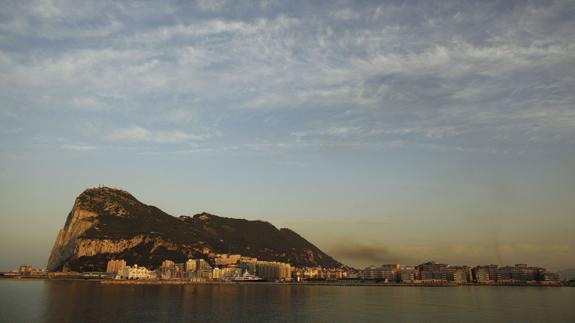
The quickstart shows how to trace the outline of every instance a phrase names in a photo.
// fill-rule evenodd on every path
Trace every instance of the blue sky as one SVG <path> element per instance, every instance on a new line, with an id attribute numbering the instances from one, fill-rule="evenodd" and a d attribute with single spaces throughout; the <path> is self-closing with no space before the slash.
<path id="1" fill-rule="evenodd" d="M 206 211 L 226 216 L 268 220 L 278 226 L 289 226 L 343 262 L 358 266 L 397 261 L 411 263 L 433 259 L 454 263 L 528 262 L 557 268 L 574 267 L 575 237 L 575 72 L 575 3 L 571 1 L 63 1 L 5 1 L 0 1 L 0 221 L 0 265 L 6 270 L 24 261 L 43 267 L 58 229 L 62 227 L 75 197 L 85 188 L 103 184 L 128 190 L 145 203 L 153 204 L 174 215 Z"/>

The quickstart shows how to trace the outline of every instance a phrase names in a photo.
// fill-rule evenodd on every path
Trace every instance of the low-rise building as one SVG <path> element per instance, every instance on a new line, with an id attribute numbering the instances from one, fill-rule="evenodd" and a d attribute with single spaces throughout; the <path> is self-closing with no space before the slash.
<path id="1" fill-rule="evenodd" d="M 442 281 L 447 281 L 447 264 L 439 264 L 433 261 L 429 262 L 426 262 L 415 267 L 419 272 L 419 276 L 422 281 L 434 282 L 435 281 L 439 282 Z"/>
<path id="2" fill-rule="evenodd" d="M 347 271 L 344 270 L 340 268 L 328 268 L 324 269 L 326 280 L 339 280 L 347 278 Z"/>
<path id="3" fill-rule="evenodd" d="M 467 266 L 448 266 L 447 269 L 447 280 L 450 281 L 457 283 L 468 283 L 472 281 L 472 274 L 471 270 L 472 269 Z"/>
<path id="4" fill-rule="evenodd" d="M 152 279 L 156 279 L 157 277 L 154 271 L 151 271 L 146 268 L 147 267 L 143 267 L 136 265 L 132 266 L 126 266 L 123 271 L 121 277 L 121 278 L 126 279 L 143 280 Z"/>
<path id="5" fill-rule="evenodd" d="M 20 274 L 24 274 L 32 272 L 33 268 L 31 265 L 20 265 L 18 271 Z"/>
<path id="6" fill-rule="evenodd" d="M 400 268 L 400 280 L 403 282 L 411 282 L 411 283 L 415 282 L 419 280 L 418 271 L 412 266 L 404 266 Z"/>
<path id="7" fill-rule="evenodd" d="M 556 273 L 544 271 L 540 275 L 540 280 L 544 282 L 556 282 L 560 281 L 560 278 L 558 274 Z"/>
<path id="8" fill-rule="evenodd" d="M 42 277 L 47 276 L 47 272 L 45 269 L 35 268 L 33 266 L 29 265 L 20 265 L 17 272 L 20 276 L 25 277 Z"/>
<path id="9" fill-rule="evenodd" d="M 473 276 L 473 280 L 478 283 L 491 283 L 495 281 L 491 280 L 490 273 L 488 268 L 484 266 L 479 266 L 472 269 Z"/>
<path id="10" fill-rule="evenodd" d="M 219 268 L 217 267 L 213 269 L 212 274 L 212 279 L 229 280 L 240 277 L 245 271 L 242 270 L 242 268 L 236 267 L 229 267 Z"/>
<path id="11" fill-rule="evenodd" d="M 400 280 L 400 264 L 385 264 L 378 267 L 374 266 L 366 267 L 362 272 L 362 278 L 366 280 L 380 280 L 392 282 L 396 282 Z"/>
<path id="12" fill-rule="evenodd" d="M 497 281 L 503 283 L 513 283 L 526 282 L 528 279 L 527 274 L 525 270 L 527 266 L 523 264 L 518 264 L 514 266 L 503 266 L 498 268 L 497 275 Z"/>
<path id="13" fill-rule="evenodd" d="M 242 256 L 238 254 L 219 254 L 214 258 L 214 262 L 216 266 L 226 266 L 235 265 L 241 260 Z"/>

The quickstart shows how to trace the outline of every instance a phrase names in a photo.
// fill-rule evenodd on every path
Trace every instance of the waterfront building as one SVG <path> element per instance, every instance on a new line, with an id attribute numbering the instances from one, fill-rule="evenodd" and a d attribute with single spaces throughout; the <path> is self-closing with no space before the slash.
<path id="1" fill-rule="evenodd" d="M 484 266 L 488 269 L 489 273 L 489 279 L 492 281 L 497 281 L 497 271 L 499 266 L 494 264 Z"/>
<path id="2" fill-rule="evenodd" d="M 473 271 L 473 280 L 478 283 L 488 283 L 493 282 L 495 281 L 491 279 L 490 271 L 488 270 L 490 269 L 485 266 L 480 266 L 473 268 L 472 273 Z"/>
<path id="3" fill-rule="evenodd" d="M 544 282 L 558 282 L 560 279 L 559 275 L 556 273 L 554 273 L 545 271 L 543 272 L 542 272 L 540 276 L 540 280 Z"/>
<path id="4" fill-rule="evenodd" d="M 403 282 L 414 282 L 418 280 L 419 280 L 418 273 L 418 271 L 412 266 L 404 266 L 400 268 L 400 280 Z"/>
<path id="5" fill-rule="evenodd" d="M 137 265 L 133 265 L 135 266 L 126 266 L 123 271 L 121 277 L 121 278 L 126 279 L 133 279 L 137 280 L 142 279 L 142 280 L 153 279 L 157 278 L 157 277 L 154 272 L 149 270 L 145 267 L 141 267 Z"/>
<path id="6" fill-rule="evenodd" d="M 108 261 L 106 271 L 108 273 L 112 273 L 119 274 L 123 271 L 127 264 L 125 260 L 121 259 L 122 260 L 117 260 L 113 259 Z"/>
<path id="7" fill-rule="evenodd" d="M 381 277 L 378 277 L 378 275 L 379 271 L 378 271 L 376 266 L 372 265 L 371 266 L 364 268 L 361 273 L 362 279 L 367 280 L 372 280 L 381 279 Z"/>
<path id="8" fill-rule="evenodd" d="M 498 277 L 498 281 L 505 282 L 511 282 L 509 283 L 518 282 L 536 281 L 540 280 L 540 274 L 546 271 L 544 268 L 534 267 L 529 267 L 525 264 L 517 264 L 514 266 L 508 266 L 500 267 L 497 273 Z"/>
<path id="9" fill-rule="evenodd" d="M 292 271 L 292 281 L 299 282 L 303 281 L 304 271 L 306 271 L 302 268 L 293 268 Z"/>
<path id="10" fill-rule="evenodd" d="M 31 265 L 20 265 L 18 271 L 21 274 L 29 273 L 32 272 L 33 268 Z"/>
<path id="11" fill-rule="evenodd" d="M 468 270 L 462 269 L 457 269 L 453 272 L 452 277 L 452 281 L 453 281 L 457 283 L 466 283 L 470 282 L 470 275 L 468 275 Z"/>
<path id="12" fill-rule="evenodd" d="M 422 281 L 447 281 L 447 264 L 439 264 L 433 261 L 430 262 L 426 262 L 415 267 L 419 272 L 419 276 Z"/>
<path id="13" fill-rule="evenodd" d="M 446 277 L 448 281 L 452 281 L 458 283 L 467 283 L 472 281 L 472 276 L 471 269 L 467 266 L 448 266 L 447 268 L 447 272 Z"/>
<path id="14" fill-rule="evenodd" d="M 325 274 L 325 279 L 328 280 L 340 280 L 346 278 L 347 278 L 347 272 L 344 270 L 340 268 L 328 268 L 323 270 Z"/>
<path id="15" fill-rule="evenodd" d="M 161 265 L 159 269 L 160 277 L 163 279 L 184 279 L 186 275 L 185 266 L 186 268 L 187 263 L 176 263 L 170 260 L 164 260 Z"/>
<path id="16" fill-rule="evenodd" d="M 172 276 L 175 271 L 175 264 L 173 261 L 169 260 L 164 260 L 161 265 L 160 268 L 160 275 L 161 279 L 172 279 Z"/>
<path id="17" fill-rule="evenodd" d="M 516 283 L 533 282 L 540 281 L 538 282 L 558 281 L 558 277 L 556 274 L 549 272 L 544 268 L 538 267 L 530 267 L 525 264 L 517 264 L 514 266 L 506 266 L 498 268 L 497 274 L 498 276 L 498 282 L 505 283 Z"/>
<path id="18" fill-rule="evenodd" d="M 182 279 L 186 278 L 185 263 L 175 263 L 172 270 L 172 279 Z"/>
<path id="19" fill-rule="evenodd" d="M 348 278 L 348 271 L 342 268 L 332 268 L 310 267 L 303 268 L 292 268 L 292 279 L 296 281 L 309 280 L 339 280 L 343 279 Z"/>
<path id="20" fill-rule="evenodd" d="M 489 265 L 477 266 L 472 269 L 472 280 L 476 282 L 486 283 L 489 282 L 496 282 L 498 277 L 498 265 L 493 264 Z"/>
<path id="21" fill-rule="evenodd" d="M 302 279 L 307 280 L 321 280 L 325 279 L 325 277 L 321 267 L 307 267 L 303 269 Z"/>
<path id="22" fill-rule="evenodd" d="M 497 273 L 497 278 L 498 282 L 509 283 L 519 282 L 523 282 L 527 281 L 527 275 L 525 270 L 527 266 L 522 264 L 518 264 L 514 266 L 507 266 L 499 267 Z"/>
<path id="23" fill-rule="evenodd" d="M 249 274 L 255 275 L 256 271 L 256 268 L 257 258 L 253 258 L 243 257 L 238 261 L 238 267 L 243 269 L 244 271 L 248 271 Z"/>
<path id="24" fill-rule="evenodd" d="M 349 279 L 360 279 L 361 277 L 361 273 L 358 271 L 351 269 L 348 268 L 346 272 L 346 278 Z"/>
<path id="25" fill-rule="evenodd" d="M 196 270 L 196 259 L 188 259 L 185 264 L 185 269 L 186 273 L 193 272 L 197 271 Z"/>
<path id="26" fill-rule="evenodd" d="M 256 261 L 256 270 L 257 276 L 269 281 L 291 281 L 291 266 L 289 263 L 285 263 L 272 261 Z"/>
<path id="27" fill-rule="evenodd" d="M 200 269 L 194 273 L 196 274 L 191 277 L 195 277 L 196 279 L 205 280 L 212 279 L 212 271 L 211 267 L 208 269 Z"/>
<path id="28" fill-rule="evenodd" d="M 216 267 L 212 269 L 212 279 L 219 280 L 224 279 L 223 269 Z"/>
<path id="29" fill-rule="evenodd" d="M 400 264 L 384 264 L 379 267 L 371 266 L 365 268 L 362 272 L 362 278 L 368 280 L 382 280 L 391 282 L 395 282 L 399 281 L 400 277 Z"/>
<path id="30" fill-rule="evenodd" d="M 213 274 L 213 269 L 207 261 L 203 259 L 189 259 L 185 264 L 185 275 L 188 279 L 199 280 L 211 279 Z"/>
<path id="31" fill-rule="evenodd" d="M 213 269 L 212 274 L 212 279 L 231 280 L 240 277 L 245 272 L 242 268 L 236 267 L 229 267 L 219 268 L 217 267 Z"/>
<path id="32" fill-rule="evenodd" d="M 47 275 L 47 271 L 44 269 L 35 268 L 30 265 L 20 265 L 17 271 L 17 274 L 21 276 L 34 277 L 39 277 L 37 278 L 43 277 Z"/>

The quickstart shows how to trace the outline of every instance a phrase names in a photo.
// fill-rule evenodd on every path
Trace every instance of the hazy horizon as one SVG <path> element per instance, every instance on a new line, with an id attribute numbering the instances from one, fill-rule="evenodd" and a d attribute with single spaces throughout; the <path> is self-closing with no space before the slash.
<path id="1" fill-rule="evenodd" d="M 575 268 L 575 19 L 575 1 L 522 1 L 234 1 L 99 1 L 39 0 L 0 2 L 0 272 L 25 263 L 44 268 L 54 241 L 77 197 L 85 188 L 103 185 L 127 190 L 143 203 L 153 205 L 174 216 L 207 212 L 222 216 L 264 220 L 295 231 L 340 262 L 357 267 L 393 262 L 415 264 L 430 260 L 453 264 L 532 264 L 556 269 Z"/>

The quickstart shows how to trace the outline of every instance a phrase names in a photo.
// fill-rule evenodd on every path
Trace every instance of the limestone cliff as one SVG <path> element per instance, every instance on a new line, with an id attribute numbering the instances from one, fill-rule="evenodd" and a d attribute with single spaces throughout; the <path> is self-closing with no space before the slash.
<path id="1" fill-rule="evenodd" d="M 276 260 L 289 262 L 296 266 L 309 266 L 338 267 L 342 265 L 290 229 L 278 229 L 268 222 L 226 218 L 204 213 L 192 217 L 182 216 L 178 218 L 168 215 L 156 207 L 143 204 L 126 191 L 104 187 L 88 189 L 78 196 L 63 228 L 59 232 L 49 259 L 47 269 L 53 271 L 68 269 L 79 271 L 97 271 L 104 270 L 108 259 L 121 258 L 133 263 L 155 268 L 165 259 L 182 262 L 191 257 L 206 257 L 210 253 L 236 253 L 265 260 Z"/>

